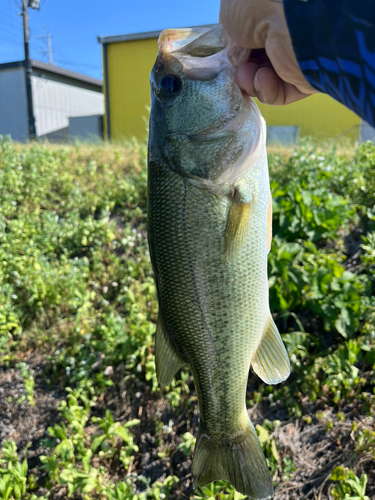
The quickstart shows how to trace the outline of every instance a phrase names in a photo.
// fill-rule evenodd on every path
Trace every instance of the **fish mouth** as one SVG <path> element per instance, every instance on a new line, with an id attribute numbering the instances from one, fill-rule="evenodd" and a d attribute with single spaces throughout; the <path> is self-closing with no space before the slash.
<path id="1" fill-rule="evenodd" d="M 206 57 L 222 50 L 225 49 L 230 42 L 228 35 L 226 34 L 222 25 L 218 24 L 210 27 L 184 28 L 178 29 L 168 29 L 161 32 L 158 42 L 159 53 L 177 53 L 188 55 L 194 57 Z"/>
<path id="2" fill-rule="evenodd" d="M 159 37 L 158 43 L 159 53 L 170 53 L 179 50 L 188 45 L 195 40 L 213 29 L 209 27 L 202 27 L 200 28 L 189 28 L 171 29 L 167 29 L 162 32 Z"/>
<path id="3" fill-rule="evenodd" d="M 222 70 L 230 65 L 235 69 L 242 63 L 247 61 L 250 50 L 239 46 L 232 41 L 226 33 L 222 25 L 218 24 L 213 27 L 174 29 L 168 29 L 163 31 L 160 35 L 158 42 L 159 51 L 158 52 L 160 56 L 171 56 L 177 60 L 182 66 L 184 74 L 187 78 L 201 80 L 209 80 L 213 78 Z"/>

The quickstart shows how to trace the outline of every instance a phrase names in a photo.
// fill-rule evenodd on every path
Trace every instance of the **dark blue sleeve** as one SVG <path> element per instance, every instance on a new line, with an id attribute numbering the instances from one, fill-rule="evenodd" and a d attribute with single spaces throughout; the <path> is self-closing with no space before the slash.
<path id="1" fill-rule="evenodd" d="M 375 127 L 375 0 L 284 0 L 285 12 L 296 56 L 302 71 L 309 82 L 314 88 L 331 96 L 358 114 L 366 121 Z"/>

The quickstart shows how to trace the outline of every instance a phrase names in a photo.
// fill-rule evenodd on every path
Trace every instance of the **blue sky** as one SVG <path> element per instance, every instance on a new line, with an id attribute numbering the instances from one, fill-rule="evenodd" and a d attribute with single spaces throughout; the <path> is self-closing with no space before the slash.
<path id="1" fill-rule="evenodd" d="M 60 66 L 98 78 L 102 78 L 101 59 L 101 47 L 96 37 L 156 30 L 172 27 L 183 27 L 218 22 L 218 17 L 220 0 L 174 0 L 174 2 L 158 0 L 41 0 L 41 11 L 29 10 L 31 35 L 30 39 L 31 57 L 47 62 L 46 41 L 36 37 L 45 34 L 47 25 L 52 36 L 52 48 L 54 61 Z M 17 14 L 21 9 L 16 5 L 19 0 L 0 0 L 0 63 L 23 60 L 23 43 L 22 18 Z"/>

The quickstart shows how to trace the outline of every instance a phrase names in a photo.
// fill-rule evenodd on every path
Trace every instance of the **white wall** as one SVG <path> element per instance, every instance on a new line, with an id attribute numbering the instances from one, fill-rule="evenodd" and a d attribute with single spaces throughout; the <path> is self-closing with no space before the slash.
<path id="1" fill-rule="evenodd" d="M 15 141 L 26 141 L 28 137 L 28 124 L 27 111 L 26 90 L 25 73 L 23 67 L 4 69 L 0 71 L 0 135 L 10 135 Z"/>
<path id="2" fill-rule="evenodd" d="M 371 127 L 368 123 L 361 119 L 360 132 L 359 142 L 361 143 L 366 141 L 371 140 L 375 142 L 375 128 Z"/>
<path id="3" fill-rule="evenodd" d="M 73 117 L 104 114 L 104 97 L 102 93 L 97 92 L 50 80 L 36 76 L 32 76 L 32 80 L 34 107 L 34 113 L 36 121 L 36 126 L 37 136 L 48 136 L 52 138 L 67 138 L 69 122 L 69 117 Z"/>

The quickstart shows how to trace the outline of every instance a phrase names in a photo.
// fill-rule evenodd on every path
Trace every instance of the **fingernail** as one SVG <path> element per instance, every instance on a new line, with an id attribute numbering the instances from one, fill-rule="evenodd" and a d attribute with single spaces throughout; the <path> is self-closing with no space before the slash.
<path id="1" fill-rule="evenodd" d="M 260 102 L 265 103 L 266 103 L 266 100 L 264 95 L 263 95 L 261 86 L 258 79 L 258 74 L 256 74 L 254 80 L 254 88 L 256 93 L 256 97 L 258 98 Z"/>
<path id="2" fill-rule="evenodd" d="M 256 91 L 256 92 L 260 92 L 261 91 L 261 87 L 258 79 L 258 73 L 256 73 L 254 80 L 254 87 Z"/>

